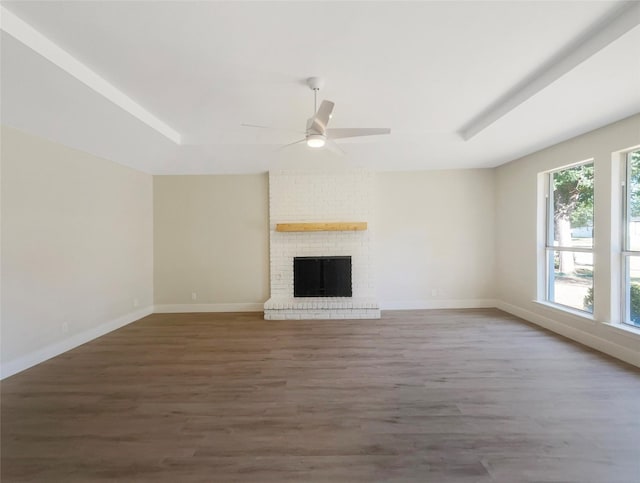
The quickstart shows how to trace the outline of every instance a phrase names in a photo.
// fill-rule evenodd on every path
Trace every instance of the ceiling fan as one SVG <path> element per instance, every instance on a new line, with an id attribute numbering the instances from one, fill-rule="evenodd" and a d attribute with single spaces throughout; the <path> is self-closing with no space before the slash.
<path id="1" fill-rule="evenodd" d="M 307 84 L 314 93 L 314 115 L 307 120 L 306 129 L 304 132 L 305 138 L 283 146 L 280 149 L 303 143 L 312 148 L 321 148 L 327 146 L 341 152 L 342 151 L 333 140 L 338 139 L 365 136 L 390 134 L 390 128 L 328 128 L 327 126 L 332 116 L 333 109 L 335 104 L 331 101 L 327 100 L 322 101 L 319 108 L 317 108 L 317 93 L 324 85 L 324 79 L 319 77 L 311 77 L 307 79 Z M 243 126 L 248 127 L 271 129 L 277 129 L 264 126 L 249 124 L 242 124 Z"/>

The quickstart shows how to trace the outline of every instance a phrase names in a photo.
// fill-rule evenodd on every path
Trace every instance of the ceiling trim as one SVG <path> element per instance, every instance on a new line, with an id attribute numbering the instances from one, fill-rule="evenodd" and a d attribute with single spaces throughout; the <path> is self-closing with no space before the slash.
<path id="1" fill-rule="evenodd" d="M 181 134 L 151 113 L 120 90 L 28 24 L 13 14 L 4 7 L 0 5 L 0 29 L 25 45 L 77 79 L 84 84 L 170 140 L 177 144 L 181 144 L 182 140 Z"/>
<path id="2" fill-rule="evenodd" d="M 466 141 L 470 139 L 551 84 L 583 62 L 640 24 L 640 1 L 629 1 L 616 8 L 558 52 L 546 62 L 517 84 L 460 129 L 457 133 Z"/>

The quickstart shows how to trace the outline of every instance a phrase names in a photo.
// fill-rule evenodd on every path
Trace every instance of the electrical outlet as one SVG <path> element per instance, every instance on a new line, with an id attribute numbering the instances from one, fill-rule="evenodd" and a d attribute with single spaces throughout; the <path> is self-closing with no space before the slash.
<path id="1" fill-rule="evenodd" d="M 67 333 L 69 330 L 69 323 L 67 322 L 63 322 L 61 325 L 62 334 L 63 333 Z"/>
<path id="2" fill-rule="evenodd" d="M 196 292 L 192 292 L 191 296 L 192 300 L 195 300 L 193 301 L 197 300 L 197 294 Z"/>
<path id="3" fill-rule="evenodd" d="M 138 298 L 134 298 L 133 301 L 133 307 L 137 307 L 139 306 L 139 302 Z"/>

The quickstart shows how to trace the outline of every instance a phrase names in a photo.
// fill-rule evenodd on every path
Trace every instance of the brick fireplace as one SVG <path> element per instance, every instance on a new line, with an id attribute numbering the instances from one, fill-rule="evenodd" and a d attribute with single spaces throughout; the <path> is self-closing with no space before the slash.
<path id="1" fill-rule="evenodd" d="M 373 221 L 373 173 L 363 170 L 338 170 L 330 172 L 310 172 L 287 170 L 269 172 L 270 208 L 270 270 L 271 296 L 264 306 L 266 320 L 295 319 L 309 319 L 380 318 L 380 311 L 376 296 L 372 240 L 372 234 L 375 229 Z M 294 297 L 294 257 L 351 257 L 352 297 Z M 295 230 L 300 226 L 299 231 L 278 231 L 283 226 Z M 310 229 L 322 231 L 305 231 Z"/>

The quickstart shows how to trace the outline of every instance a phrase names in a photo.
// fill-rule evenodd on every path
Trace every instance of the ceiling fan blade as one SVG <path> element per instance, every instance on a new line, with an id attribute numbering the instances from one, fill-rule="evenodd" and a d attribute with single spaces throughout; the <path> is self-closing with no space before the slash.
<path id="1" fill-rule="evenodd" d="M 346 154 L 342 148 L 336 143 L 330 139 L 326 139 L 326 147 L 332 152 L 341 156 L 345 156 Z"/>
<path id="2" fill-rule="evenodd" d="M 297 144 L 304 143 L 306 142 L 306 138 L 284 145 L 279 147 L 276 151 L 280 151 L 284 149 L 292 146 Z"/>
<path id="3" fill-rule="evenodd" d="M 310 119 L 311 122 L 307 125 L 308 130 L 311 130 L 316 133 L 320 134 L 324 134 L 332 112 L 335 104 L 332 102 L 327 100 L 323 100 L 319 108 L 314 117 Z"/>
<path id="4" fill-rule="evenodd" d="M 333 139 L 346 138 L 353 137 L 390 134 L 391 130 L 390 128 L 336 128 L 332 129 L 327 129 L 326 134 L 328 138 Z"/>
<path id="5" fill-rule="evenodd" d="M 315 116 L 316 119 L 320 122 L 326 127 L 328 123 L 335 105 L 332 101 L 323 100 Z"/>
<path id="6" fill-rule="evenodd" d="M 244 123 L 241 124 L 242 127 L 247 127 L 263 129 L 276 130 L 280 131 L 293 132 L 300 134 L 305 134 L 305 132 L 297 130 L 295 130 L 287 128 L 283 128 L 267 126 L 254 124 Z"/>

